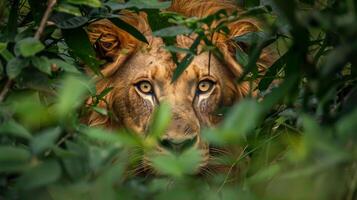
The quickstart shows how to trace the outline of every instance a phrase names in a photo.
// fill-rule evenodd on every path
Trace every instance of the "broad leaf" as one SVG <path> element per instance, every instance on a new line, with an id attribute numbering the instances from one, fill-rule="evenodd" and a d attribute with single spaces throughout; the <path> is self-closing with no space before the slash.
<path id="1" fill-rule="evenodd" d="M 5 162 L 25 162 L 30 160 L 31 156 L 30 152 L 27 150 L 26 149 L 12 146 L 0 146 L 0 163 Z"/>
<path id="2" fill-rule="evenodd" d="M 148 42 L 145 36 L 139 31 L 134 27 L 126 22 L 117 17 L 113 18 L 109 18 L 109 20 L 119 28 L 127 32 L 133 36 L 137 39 L 148 44 Z"/>
<path id="3" fill-rule="evenodd" d="M 10 135 L 16 137 L 28 139 L 32 138 L 32 137 L 29 131 L 24 127 L 20 124 L 15 121 L 11 120 L 5 122 L 0 125 L 0 135 Z"/>
<path id="4" fill-rule="evenodd" d="M 179 35 L 189 34 L 193 32 L 194 31 L 190 29 L 185 26 L 181 26 L 181 25 L 179 26 L 173 26 L 158 30 L 154 32 L 153 31 L 153 35 L 161 37 L 173 37 Z"/>
<path id="5" fill-rule="evenodd" d="M 51 75 L 51 65 L 48 59 L 47 58 L 47 57 L 42 56 L 40 57 L 35 57 L 31 58 L 31 61 L 34 66 L 41 71 L 49 75 Z"/>
<path id="6" fill-rule="evenodd" d="M 135 7 L 135 8 L 142 9 L 164 9 L 168 8 L 171 4 L 171 1 L 161 2 L 157 0 L 131 0 L 126 3 L 121 4 L 115 3 L 110 2 L 105 5 L 109 6 L 112 10 L 118 10 Z"/>
<path id="7" fill-rule="evenodd" d="M 80 73 L 76 67 L 75 66 L 64 61 L 59 59 L 50 59 L 49 61 L 51 65 L 54 65 L 54 67 L 58 67 L 65 71 L 65 72 L 76 73 Z"/>
<path id="8" fill-rule="evenodd" d="M 89 81 L 85 78 L 84 77 L 80 77 L 68 76 L 63 81 L 63 83 L 60 92 L 59 90 L 59 95 L 58 104 L 56 105 L 56 109 L 58 114 L 61 118 L 65 117 L 70 114 L 77 108 L 81 105 L 84 100 L 86 96 L 93 88 L 93 87 Z"/>
<path id="9" fill-rule="evenodd" d="M 22 40 L 21 40 L 16 44 L 15 48 L 21 55 L 25 57 L 29 57 L 34 55 L 39 52 L 43 50 L 45 47 L 38 39 L 32 38 L 26 38 Z"/>
<path id="10" fill-rule="evenodd" d="M 25 59 L 17 57 L 18 58 L 14 58 L 8 62 L 6 68 L 7 74 L 11 80 L 15 78 L 21 73 L 22 69 L 28 66 L 29 62 L 27 59 Z"/>
<path id="11" fill-rule="evenodd" d="M 60 178 L 61 174 L 61 168 L 58 162 L 53 160 L 49 160 L 51 161 L 46 161 L 42 163 L 40 163 L 36 166 L 27 171 L 22 176 L 18 178 L 17 185 L 19 188 L 26 189 L 31 189 L 38 188 L 42 186 L 45 186 L 54 182 Z"/>
<path id="12" fill-rule="evenodd" d="M 92 7 L 101 7 L 101 1 L 99 0 L 66 0 L 66 2 L 71 3 L 77 5 L 86 5 Z"/>
<path id="13" fill-rule="evenodd" d="M 176 81 L 179 77 L 186 69 L 190 64 L 194 58 L 195 55 L 193 54 L 187 54 L 183 59 L 178 65 L 174 72 L 172 79 L 172 82 Z M 200 43 L 201 40 L 200 37 L 197 37 L 191 46 L 189 50 L 192 52 L 195 52 L 196 50 L 196 49 Z"/>
<path id="14" fill-rule="evenodd" d="M 61 129 L 57 127 L 56 128 L 48 129 L 36 135 L 32 140 L 30 144 L 31 149 L 35 154 L 39 154 L 46 150 L 51 149 L 53 146 L 54 148 L 55 143 L 59 136 L 61 132 Z"/>

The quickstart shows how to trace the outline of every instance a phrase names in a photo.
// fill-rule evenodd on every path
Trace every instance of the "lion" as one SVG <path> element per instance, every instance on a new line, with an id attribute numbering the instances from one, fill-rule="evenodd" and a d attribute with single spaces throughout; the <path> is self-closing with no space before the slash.
<path id="1" fill-rule="evenodd" d="M 246 96 L 250 89 L 250 84 L 246 82 L 237 83 L 237 79 L 243 74 L 243 68 L 234 58 L 235 49 L 243 47 L 232 42 L 232 38 L 251 32 L 255 32 L 261 30 L 258 21 L 250 18 L 237 20 L 228 24 L 229 34 L 216 33 L 211 39 L 223 55 L 223 61 L 205 50 L 194 58 L 187 68 L 176 81 L 171 82 L 176 65 L 169 51 L 165 49 L 163 39 L 154 36 L 150 28 L 145 11 L 137 13 L 122 10 L 120 14 L 122 20 L 137 28 L 146 38 L 149 44 L 141 42 L 125 31 L 117 27 L 106 19 L 97 21 L 89 25 L 88 30 L 89 39 L 97 51 L 99 57 L 108 61 L 100 72 L 104 75 L 96 82 L 97 92 L 109 87 L 113 88 L 105 98 L 106 103 L 101 102 L 100 106 L 104 107 L 112 112 L 113 116 L 104 116 L 92 111 L 85 122 L 91 126 L 101 126 L 112 129 L 117 128 L 129 129 L 138 134 L 144 136 L 148 133 L 149 125 L 155 109 L 162 102 L 166 102 L 172 106 L 172 121 L 158 143 L 156 151 L 162 153 L 173 151 L 183 151 L 188 148 L 195 148 L 202 152 L 202 160 L 200 167 L 207 165 L 210 157 L 210 145 L 201 138 L 201 130 L 205 127 L 212 127 L 218 124 L 221 118 L 215 111 L 222 106 L 231 106 Z M 173 0 L 169 11 L 178 13 L 188 17 L 194 17 L 202 18 L 223 9 L 229 14 L 241 10 L 234 1 L 228 0 Z M 196 36 L 178 35 L 175 40 L 178 47 L 189 48 L 192 44 Z M 259 67 L 264 69 L 270 66 L 272 61 L 269 51 L 263 51 L 257 63 Z M 180 60 L 186 55 L 178 53 L 178 59 Z M 203 44 L 199 44 L 198 50 L 202 49 Z"/>

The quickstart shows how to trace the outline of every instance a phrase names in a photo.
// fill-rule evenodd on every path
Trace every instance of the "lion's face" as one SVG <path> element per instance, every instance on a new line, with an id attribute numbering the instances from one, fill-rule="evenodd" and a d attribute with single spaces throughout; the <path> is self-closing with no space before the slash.
<path id="1" fill-rule="evenodd" d="M 216 111 L 221 106 L 230 106 L 247 92 L 248 84 L 237 84 L 235 81 L 242 72 L 242 68 L 233 58 L 231 47 L 229 43 L 229 37 L 256 29 L 252 22 L 246 21 L 232 24 L 232 36 L 217 37 L 216 44 L 224 55 L 224 60 L 219 60 L 212 54 L 205 52 L 198 54 L 177 80 L 172 82 L 173 73 L 177 67 L 170 53 L 166 50 L 162 39 L 153 36 L 143 14 L 127 13 L 123 15 L 125 20 L 135 26 L 144 33 L 150 44 L 144 44 L 139 42 L 127 33 L 117 28 L 107 20 L 95 22 L 88 29 L 90 39 L 102 58 L 108 59 L 108 63 L 102 71 L 105 78 L 98 81 L 97 88 L 99 92 L 108 86 L 114 88 L 106 98 L 108 104 L 104 104 L 114 115 L 110 118 L 101 116 L 95 112 L 90 115 L 88 123 L 92 125 L 104 125 L 110 127 L 123 127 L 131 130 L 143 136 L 147 136 L 154 111 L 162 102 L 168 103 L 172 109 L 172 121 L 158 143 L 156 153 L 179 152 L 189 148 L 198 148 L 202 154 L 203 158 L 201 166 L 207 164 L 209 157 L 209 145 L 201 138 L 201 130 L 205 127 L 211 127 L 218 123 L 221 116 Z M 191 36 L 177 36 L 176 41 L 178 47 L 189 48 L 194 40 Z M 178 59 L 182 60 L 185 55 L 178 54 Z M 202 51 L 202 43 L 198 49 Z"/>
<path id="2" fill-rule="evenodd" d="M 225 66 L 222 62 L 212 56 L 210 61 L 208 53 L 203 53 L 195 57 L 191 64 L 175 82 L 171 82 L 174 70 L 176 66 L 171 57 L 170 53 L 163 48 L 163 44 L 160 38 L 153 38 L 151 45 L 144 47 L 138 51 L 119 69 L 112 85 L 114 87 L 112 100 L 113 104 L 112 109 L 120 124 L 140 134 L 146 135 L 148 132 L 149 124 L 153 115 L 153 110 L 163 102 L 168 103 L 172 109 L 172 118 L 171 123 L 162 137 L 157 148 L 159 152 L 172 151 L 182 151 L 188 148 L 193 147 L 200 149 L 206 160 L 208 159 L 208 146 L 202 139 L 200 133 L 203 127 L 212 126 L 218 122 L 219 118 L 216 112 L 218 107 L 223 104 L 231 104 L 237 97 L 237 90 L 233 75 Z M 210 63 L 211 67 L 207 66 Z"/>

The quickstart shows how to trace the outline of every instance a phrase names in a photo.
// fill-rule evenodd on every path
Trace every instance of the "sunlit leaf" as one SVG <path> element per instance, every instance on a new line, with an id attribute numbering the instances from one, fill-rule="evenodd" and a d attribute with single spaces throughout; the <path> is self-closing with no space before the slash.
<path id="1" fill-rule="evenodd" d="M 71 14 L 75 16 L 81 16 L 81 13 L 78 7 L 70 5 L 71 4 L 60 4 L 60 6 L 59 4 L 57 8 L 56 6 L 56 9 L 57 11 L 66 13 Z"/>
<path id="2" fill-rule="evenodd" d="M 101 5 L 101 1 L 99 0 L 66 0 L 66 2 L 71 3 L 77 5 L 86 5 L 92 7 L 100 7 Z"/>

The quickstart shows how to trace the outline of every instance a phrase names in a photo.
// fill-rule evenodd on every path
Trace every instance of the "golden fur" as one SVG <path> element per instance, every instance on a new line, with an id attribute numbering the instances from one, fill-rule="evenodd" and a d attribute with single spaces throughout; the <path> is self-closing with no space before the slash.
<path id="1" fill-rule="evenodd" d="M 252 19 L 244 19 L 228 24 L 230 34 L 215 33 L 211 39 L 214 44 L 219 48 L 223 55 L 224 62 L 212 55 L 211 60 L 208 52 L 204 52 L 195 57 L 189 66 L 176 82 L 171 83 L 171 79 L 176 66 L 172 59 L 171 54 L 163 48 L 164 44 L 162 39 L 153 36 L 146 18 L 146 14 L 142 12 L 138 14 L 128 11 L 124 11 L 120 13 L 122 19 L 134 26 L 143 33 L 149 42 L 149 45 L 142 43 L 126 32 L 118 28 L 108 20 L 102 20 L 92 23 L 88 28 L 88 33 L 90 40 L 96 48 L 100 57 L 105 59 L 109 62 L 102 68 L 103 77 L 98 77 L 97 86 L 97 91 L 100 92 L 107 87 L 115 88 L 105 97 L 107 103 L 101 102 L 100 106 L 105 107 L 114 114 L 110 117 L 101 115 L 95 112 L 90 113 L 87 119 L 87 123 L 92 126 L 100 125 L 110 128 L 128 128 L 139 134 L 145 135 L 149 131 L 148 126 L 154 109 L 162 100 L 167 102 L 172 106 L 173 119 L 171 124 L 165 133 L 163 139 L 175 140 L 179 141 L 196 138 L 194 146 L 202 151 L 203 158 L 202 167 L 207 163 L 209 155 L 208 145 L 200 139 L 200 132 L 203 127 L 215 126 L 221 118 L 215 114 L 215 110 L 221 106 L 229 106 L 246 95 L 249 90 L 249 83 L 243 83 L 237 84 L 235 80 L 244 73 L 241 65 L 234 60 L 234 48 L 244 48 L 232 43 L 231 38 L 247 33 L 260 30 L 258 22 Z M 230 13 L 241 10 L 235 5 L 234 1 L 224 0 L 174 0 L 169 10 L 188 16 L 204 17 L 223 9 Z M 176 41 L 178 46 L 187 48 L 191 46 L 194 36 L 177 36 Z M 268 51 L 264 51 L 257 64 L 263 69 L 271 65 L 272 59 Z M 212 84 L 212 89 L 207 93 L 197 93 L 197 85 L 203 81 L 207 81 Z M 153 88 L 154 94 L 145 94 L 137 86 L 146 80 Z M 164 152 L 168 149 L 158 146 L 157 152 Z M 180 59 L 185 55 L 179 55 Z"/>

